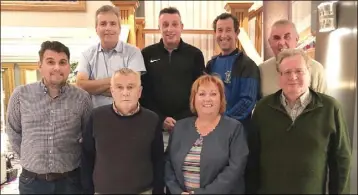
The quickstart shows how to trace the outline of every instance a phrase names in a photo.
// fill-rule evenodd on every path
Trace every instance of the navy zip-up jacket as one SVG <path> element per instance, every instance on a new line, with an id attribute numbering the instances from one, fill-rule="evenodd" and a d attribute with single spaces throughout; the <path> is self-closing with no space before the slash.
<path id="1" fill-rule="evenodd" d="M 224 83 L 225 87 L 225 93 L 227 104 L 225 115 L 236 119 L 243 123 L 246 130 L 253 109 L 256 103 L 260 98 L 260 74 L 259 69 L 255 62 L 252 60 L 245 54 L 237 49 L 228 55 L 222 55 L 214 56 L 207 64 L 206 68 L 206 72 L 210 74 L 215 73 L 219 75 Z"/>

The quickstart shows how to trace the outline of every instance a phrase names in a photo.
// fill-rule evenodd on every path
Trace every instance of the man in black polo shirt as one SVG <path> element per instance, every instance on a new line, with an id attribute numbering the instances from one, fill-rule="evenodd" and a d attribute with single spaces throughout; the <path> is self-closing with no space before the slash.
<path id="1" fill-rule="evenodd" d="M 205 67 L 204 57 L 201 51 L 197 48 L 184 42 L 181 38 L 181 34 L 183 27 L 179 11 L 176 8 L 170 7 L 161 10 L 159 16 L 159 28 L 162 35 L 160 42 L 149 46 L 142 50 L 147 73 L 142 76 L 143 90 L 143 95 L 141 101 L 143 106 L 157 113 L 163 122 L 163 128 L 166 130 L 172 130 L 176 121 L 177 120 L 191 116 L 189 105 L 190 90 L 193 82 L 202 74 Z"/>
<path id="2" fill-rule="evenodd" d="M 164 151 L 163 147 L 163 137 L 161 131 L 161 123 L 157 115 L 153 112 L 140 106 L 138 102 L 141 95 L 142 88 L 139 73 L 127 68 L 123 68 L 113 74 L 111 81 L 111 93 L 114 100 L 113 104 L 102 106 L 94 109 L 88 123 L 86 130 L 83 135 L 82 171 L 82 182 L 85 193 L 110 194 L 164 194 L 164 189 L 163 172 L 164 162 L 163 155 Z"/>

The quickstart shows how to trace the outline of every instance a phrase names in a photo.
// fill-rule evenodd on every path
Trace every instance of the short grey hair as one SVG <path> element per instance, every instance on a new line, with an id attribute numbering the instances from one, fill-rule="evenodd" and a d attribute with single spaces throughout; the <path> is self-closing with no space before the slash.
<path id="1" fill-rule="evenodd" d="M 296 26 L 292 21 L 285 19 L 281 19 L 275 22 L 274 23 L 271 28 L 272 29 L 274 27 L 282 25 L 290 25 L 293 29 L 297 36 L 299 37 L 299 34 L 297 30 Z"/>
<path id="2" fill-rule="evenodd" d="M 283 60 L 283 59 L 294 56 L 299 55 L 303 58 L 306 66 L 307 66 L 308 70 L 310 70 L 310 65 L 309 61 L 311 60 L 309 56 L 308 56 L 304 50 L 297 48 L 289 48 L 291 49 L 286 49 L 279 53 L 276 59 L 276 68 L 279 73 L 279 66 Z"/>
<path id="3" fill-rule="evenodd" d="M 112 76 L 111 80 L 113 80 L 115 76 L 120 75 L 128 76 L 128 75 L 132 74 L 136 76 L 140 86 L 141 84 L 141 76 L 140 72 L 138 72 L 132 69 L 128 68 L 122 68 L 114 72 L 113 76 Z"/>
<path id="4" fill-rule="evenodd" d="M 95 16 L 95 25 L 97 26 L 98 21 L 97 20 L 97 16 L 102 13 L 113 13 L 117 16 L 119 24 L 120 22 L 120 12 L 119 8 L 111 5 L 104 5 L 102 6 L 98 9 L 97 10 Z"/>

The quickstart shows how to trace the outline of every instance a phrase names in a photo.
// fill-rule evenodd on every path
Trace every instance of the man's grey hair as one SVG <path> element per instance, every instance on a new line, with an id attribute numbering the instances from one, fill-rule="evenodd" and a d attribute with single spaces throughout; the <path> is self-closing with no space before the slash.
<path id="1" fill-rule="evenodd" d="M 295 25 L 292 21 L 285 19 L 281 19 L 275 22 L 274 23 L 271 28 L 272 29 L 274 27 L 282 25 L 289 25 L 291 26 L 298 37 L 299 39 L 299 35 Z"/>
<path id="2" fill-rule="evenodd" d="M 98 9 L 97 10 L 95 16 L 95 23 L 97 27 L 98 19 L 97 21 L 97 16 L 102 13 L 112 13 L 116 15 L 118 19 L 119 24 L 120 22 L 120 12 L 119 8 L 111 5 L 104 5 L 102 6 Z"/>
<path id="3" fill-rule="evenodd" d="M 299 55 L 304 59 L 305 65 L 306 65 L 308 70 L 310 70 L 310 65 L 309 61 L 311 60 L 309 56 L 308 56 L 304 50 L 297 48 L 289 48 L 291 49 L 286 49 L 279 53 L 276 59 L 276 68 L 279 73 L 279 66 L 283 60 L 283 59 L 294 56 Z"/>
<path id="4" fill-rule="evenodd" d="M 118 70 L 114 72 L 114 73 L 111 79 L 113 82 L 114 77 L 118 75 L 128 76 L 128 75 L 132 74 L 136 76 L 140 87 L 141 83 L 141 76 L 140 72 L 138 72 L 132 69 L 128 68 L 122 68 Z"/>

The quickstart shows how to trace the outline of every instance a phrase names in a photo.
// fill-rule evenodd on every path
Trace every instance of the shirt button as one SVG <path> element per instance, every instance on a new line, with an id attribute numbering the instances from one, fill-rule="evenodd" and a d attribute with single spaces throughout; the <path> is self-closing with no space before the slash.
<path id="1" fill-rule="evenodd" d="M 50 153 L 52 153 L 51 149 L 49 152 Z"/>
<path id="2" fill-rule="evenodd" d="M 52 126 L 52 123 L 49 123 L 50 126 Z"/>
<path id="3" fill-rule="evenodd" d="M 49 139 L 52 139 L 52 137 L 49 137 Z"/>

